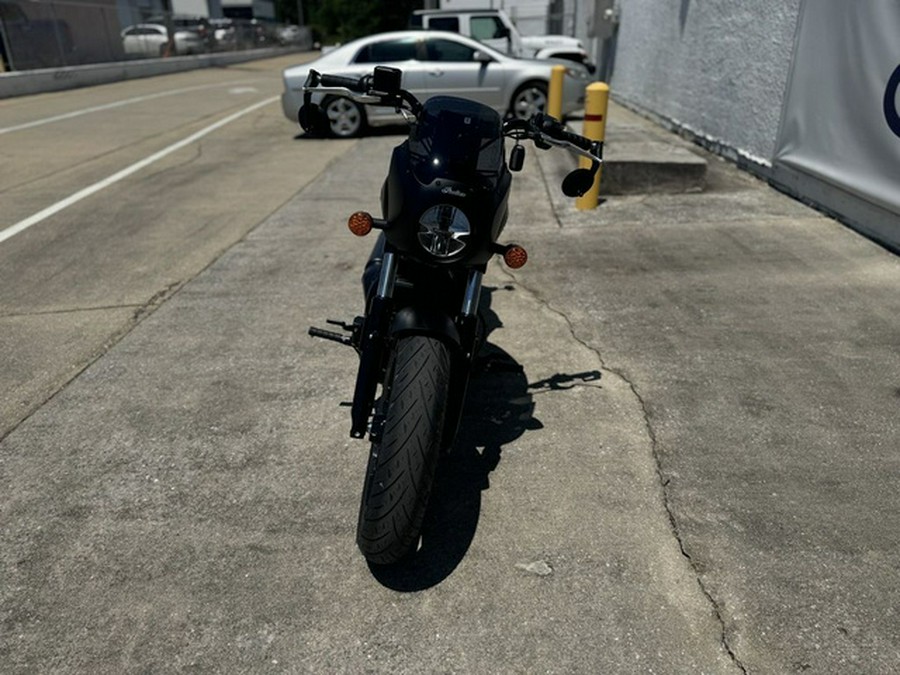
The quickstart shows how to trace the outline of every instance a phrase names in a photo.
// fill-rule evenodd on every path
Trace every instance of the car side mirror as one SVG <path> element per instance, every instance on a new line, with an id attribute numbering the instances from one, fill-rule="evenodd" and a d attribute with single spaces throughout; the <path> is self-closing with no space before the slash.
<path id="1" fill-rule="evenodd" d="M 565 195 L 569 197 L 580 197 L 587 193 L 593 185 L 595 176 L 595 172 L 589 169 L 584 168 L 580 168 L 572 171 L 565 177 L 562 183 L 562 190 Z"/>
<path id="2" fill-rule="evenodd" d="M 473 54 L 473 60 L 477 62 L 484 63 L 489 63 L 493 61 L 493 58 L 488 54 L 480 50 L 476 50 Z"/>

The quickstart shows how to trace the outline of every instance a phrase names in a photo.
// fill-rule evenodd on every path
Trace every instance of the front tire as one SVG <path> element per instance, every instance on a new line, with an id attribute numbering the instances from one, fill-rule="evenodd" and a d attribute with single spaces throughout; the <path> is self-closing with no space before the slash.
<path id="1" fill-rule="evenodd" d="M 322 106 L 327 124 L 327 130 L 330 135 L 340 138 L 350 138 L 360 135 L 366 126 L 366 116 L 363 107 L 348 98 L 338 97 L 329 97 L 324 101 Z"/>
<path id="2" fill-rule="evenodd" d="M 402 559 L 416 548 L 441 448 L 449 388 L 451 355 L 446 344 L 433 337 L 414 335 L 397 339 L 392 364 L 389 368 L 380 402 L 384 423 L 379 442 L 373 442 L 362 495 L 357 532 L 357 544 L 368 561 L 375 564 L 392 564 Z"/>

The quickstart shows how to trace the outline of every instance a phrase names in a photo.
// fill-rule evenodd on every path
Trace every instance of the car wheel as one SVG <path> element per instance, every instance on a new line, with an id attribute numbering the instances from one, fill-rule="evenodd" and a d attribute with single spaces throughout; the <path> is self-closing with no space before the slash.
<path id="1" fill-rule="evenodd" d="M 364 108 L 348 98 L 339 97 L 330 97 L 323 102 L 322 106 L 328 126 L 327 131 L 333 136 L 341 138 L 349 138 L 359 135 L 366 126 L 366 118 Z"/>
<path id="2" fill-rule="evenodd" d="M 528 119 L 534 114 L 538 112 L 542 112 L 546 109 L 548 88 L 545 82 L 534 81 L 526 83 L 517 89 L 513 96 L 510 108 L 510 115 L 515 118 L 522 119 Z"/>

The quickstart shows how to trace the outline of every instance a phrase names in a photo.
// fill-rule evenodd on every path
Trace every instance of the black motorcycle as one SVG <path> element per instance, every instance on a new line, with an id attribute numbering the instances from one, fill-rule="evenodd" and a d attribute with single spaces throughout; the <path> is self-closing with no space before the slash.
<path id="1" fill-rule="evenodd" d="M 377 66 L 372 74 L 356 79 L 310 72 L 304 87 L 304 104 L 299 113 L 300 125 L 307 131 L 324 128 L 324 113 L 313 101 L 314 94 L 348 97 L 360 103 L 393 107 L 410 121 L 409 137 L 393 150 L 389 171 L 381 191 L 382 220 L 362 211 L 349 216 L 349 230 L 362 237 L 376 228 L 382 232 L 364 271 L 365 314 L 349 324 L 335 321 L 346 333 L 310 328 L 310 335 L 354 346 L 360 358 L 351 411 L 351 437 L 363 439 L 367 434 L 371 443 L 358 520 L 357 544 L 368 561 L 375 564 L 392 564 L 415 552 L 438 460 L 452 445 L 459 425 L 473 362 L 484 340 L 484 328 L 478 310 L 483 275 L 490 257 L 500 254 L 510 268 L 520 268 L 528 258 L 522 246 L 497 243 L 507 220 L 511 173 L 523 167 L 525 150 L 520 142 L 529 139 L 540 149 L 563 146 L 591 160 L 591 168 L 574 169 L 562 182 L 565 195 L 580 196 L 591 187 L 602 160 L 602 144 L 567 131 L 560 122 L 539 112 L 530 119 L 503 119 L 495 110 L 472 100 L 436 95 L 423 104 L 401 86 L 401 70 Z M 503 139 L 515 140 L 507 163 Z"/>

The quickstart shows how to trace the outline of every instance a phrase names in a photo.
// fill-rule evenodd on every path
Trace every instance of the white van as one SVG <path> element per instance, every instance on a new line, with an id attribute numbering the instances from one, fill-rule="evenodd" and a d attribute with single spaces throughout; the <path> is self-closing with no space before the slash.
<path id="1" fill-rule="evenodd" d="M 415 10 L 410 17 L 409 27 L 413 29 L 431 29 L 455 32 L 480 41 L 497 50 L 515 57 L 541 59 L 555 58 L 574 61 L 584 64 L 593 73 L 595 68 L 581 42 L 573 37 L 561 35 L 523 36 L 519 33 L 507 14 L 502 10 Z"/>

